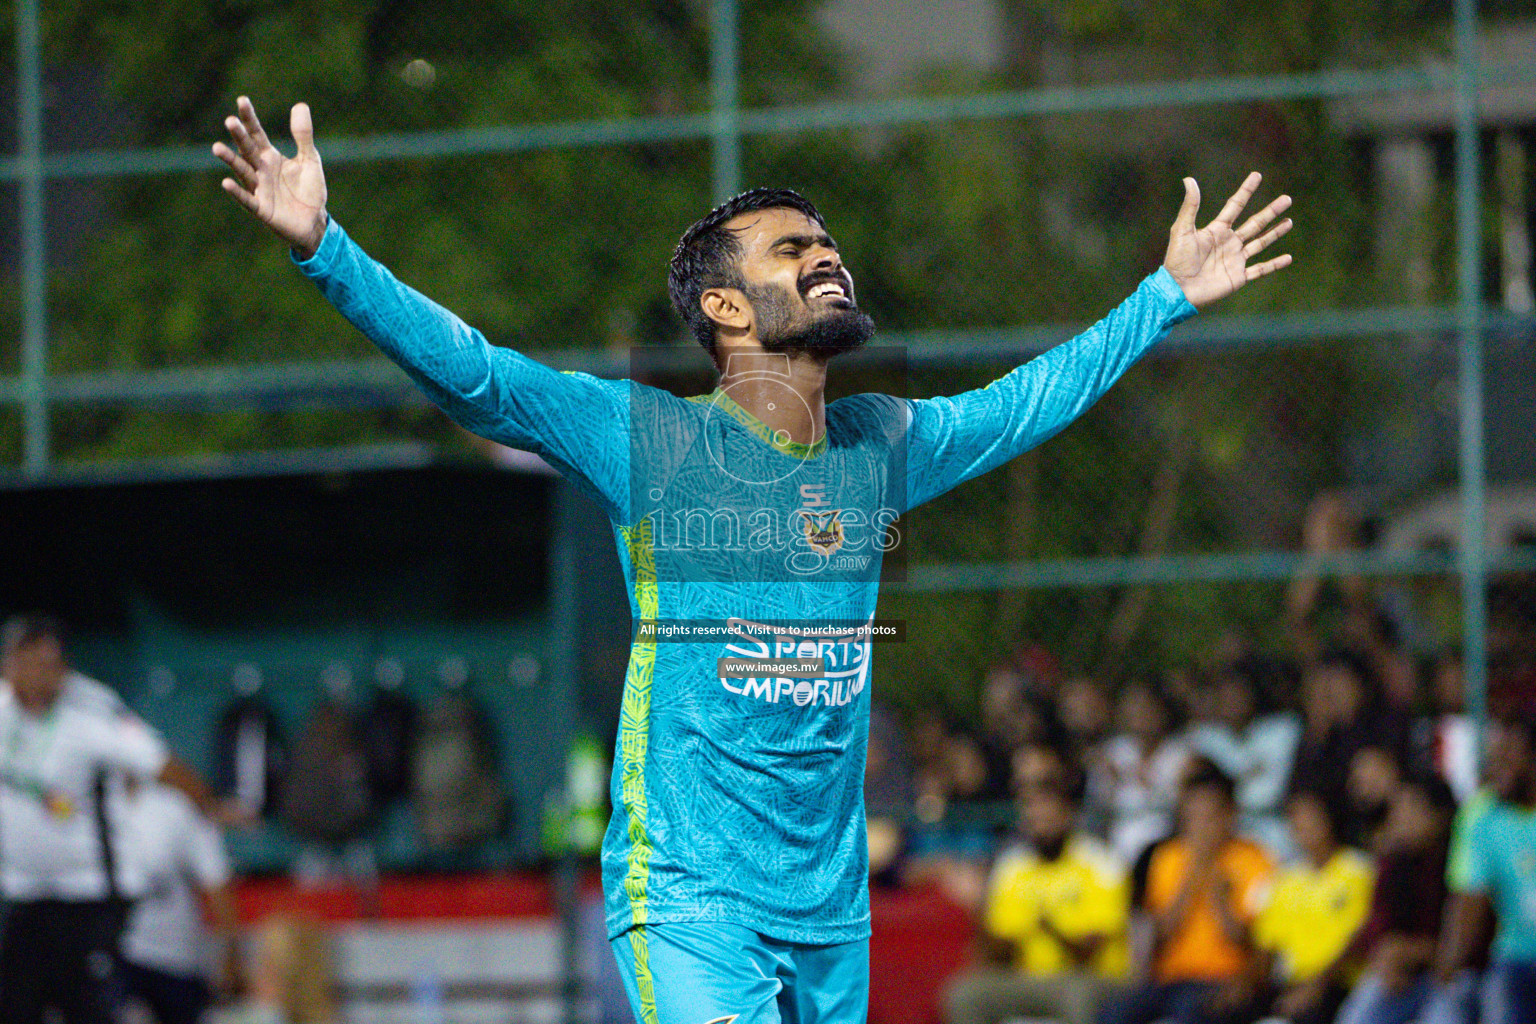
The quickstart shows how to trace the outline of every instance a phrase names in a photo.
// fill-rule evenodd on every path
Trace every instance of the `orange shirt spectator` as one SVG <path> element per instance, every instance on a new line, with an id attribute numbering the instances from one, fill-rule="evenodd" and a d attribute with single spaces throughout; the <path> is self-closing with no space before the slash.
<path id="1" fill-rule="evenodd" d="M 1153 959 L 1153 976 L 1159 982 L 1190 980 L 1225 980 L 1238 974 L 1248 965 L 1249 951 L 1232 940 L 1216 905 L 1215 897 L 1222 889 L 1238 924 L 1250 925 L 1258 911 L 1275 866 L 1266 852 L 1257 843 L 1234 837 L 1220 849 L 1206 878 L 1194 891 L 1181 924 L 1167 935 Z M 1172 909 L 1192 869 L 1196 867 L 1189 842 L 1177 837 L 1161 845 L 1154 854 L 1149 873 L 1147 907 L 1156 914 Z"/>
<path id="2" fill-rule="evenodd" d="M 1103 1024 L 1152 1024 L 1159 1021 L 1196 1024 L 1258 1019 L 1262 1016 L 1261 993 L 1253 978 L 1252 927 L 1270 883 L 1274 865 L 1262 847 L 1235 834 L 1237 810 L 1234 781 L 1211 762 L 1197 762 L 1180 798 L 1178 835 L 1155 848 L 1150 860 L 1143 907 L 1149 920 L 1151 945 L 1145 952 L 1146 983 L 1132 988 L 1105 1009 Z"/>

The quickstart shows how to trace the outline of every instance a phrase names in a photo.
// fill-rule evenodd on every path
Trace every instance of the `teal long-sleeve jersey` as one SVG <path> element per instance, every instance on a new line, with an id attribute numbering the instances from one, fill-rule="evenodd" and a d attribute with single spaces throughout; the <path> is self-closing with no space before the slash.
<path id="1" fill-rule="evenodd" d="M 333 218 L 315 255 L 298 265 L 335 307 L 409 374 L 434 401 L 466 429 L 496 442 L 538 453 L 601 504 L 612 522 L 636 625 L 624 687 L 611 784 L 613 812 L 601 851 L 609 935 L 646 923 L 717 921 L 741 925 L 780 940 L 813 943 L 853 942 L 870 934 L 863 785 L 873 636 L 857 628 L 874 620 L 882 554 L 897 542 L 895 517 L 1043 442 L 1087 409 L 1140 355 L 1194 310 L 1165 269 L 1148 276 L 1129 298 L 1093 327 L 978 390 L 925 401 L 862 393 L 828 405 L 824 437 L 804 446 L 777 436 L 724 392 L 684 399 L 640 383 L 556 371 L 488 340 L 457 317 L 399 281 L 356 246 Z"/>

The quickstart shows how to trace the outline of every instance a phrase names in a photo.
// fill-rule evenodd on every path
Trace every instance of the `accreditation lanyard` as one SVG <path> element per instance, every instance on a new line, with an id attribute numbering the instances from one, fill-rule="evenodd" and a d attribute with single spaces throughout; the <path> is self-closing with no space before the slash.
<path id="1" fill-rule="evenodd" d="M 61 818 L 69 816 L 73 809 L 72 803 L 66 794 L 47 788 L 41 778 L 43 763 L 52 752 L 57 738 L 59 717 L 56 705 L 47 712 L 31 737 L 24 737 L 24 713 L 18 710 L 8 735 L 3 759 L 0 763 L 0 781 L 5 785 L 37 800 L 53 815 Z"/>

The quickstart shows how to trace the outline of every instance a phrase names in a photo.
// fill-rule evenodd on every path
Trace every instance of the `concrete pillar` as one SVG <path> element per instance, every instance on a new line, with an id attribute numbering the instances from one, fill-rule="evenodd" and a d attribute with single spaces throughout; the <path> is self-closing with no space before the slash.
<path id="1" fill-rule="evenodd" d="M 1496 137 L 1495 178 L 1500 208 L 1499 218 L 1501 291 L 1503 306 L 1512 312 L 1526 314 L 1533 311 L 1533 296 L 1531 274 L 1532 249 L 1529 226 L 1526 180 L 1527 174 L 1527 155 L 1523 140 L 1515 131 L 1500 131 Z"/>
<path id="2" fill-rule="evenodd" d="M 1405 302 L 1414 306 L 1428 302 L 1431 279 L 1427 211 L 1434 187 L 1434 165 L 1432 152 L 1426 139 L 1420 136 L 1390 136 L 1377 140 L 1375 166 L 1379 204 L 1377 237 L 1379 265 L 1390 280 L 1399 274 Z"/>

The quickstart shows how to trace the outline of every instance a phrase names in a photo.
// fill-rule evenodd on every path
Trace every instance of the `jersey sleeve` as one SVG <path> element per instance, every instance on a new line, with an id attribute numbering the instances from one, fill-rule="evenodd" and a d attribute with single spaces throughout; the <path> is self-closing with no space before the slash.
<path id="1" fill-rule="evenodd" d="M 1171 328 L 1196 312 L 1167 270 L 1160 268 L 1117 308 L 1085 332 L 1026 363 L 983 388 L 953 396 L 908 402 L 906 509 L 916 507 L 1048 440 L 1090 407 L 1147 349 L 1167 335 Z"/>
<path id="2" fill-rule="evenodd" d="M 1092 865 L 1092 876 L 1083 893 L 1080 924 L 1082 935 L 1118 935 L 1126 931 L 1129 923 L 1129 880 L 1125 871 L 1106 854 L 1100 854 Z"/>
<path id="3" fill-rule="evenodd" d="M 428 397 L 466 430 L 495 442 L 536 453 L 588 488 L 610 514 L 622 513 L 628 505 L 628 382 L 606 380 L 587 374 L 555 371 L 511 349 L 491 345 L 483 334 L 446 309 L 396 279 L 388 269 L 367 255 L 332 218 L 314 256 L 295 263 L 336 309 L 396 363 L 421 387 Z"/>
<path id="4" fill-rule="evenodd" d="M 1460 858 L 1447 873 L 1449 886 L 1454 891 L 1464 893 L 1472 892 L 1490 893 L 1495 884 L 1493 859 L 1490 855 L 1487 830 L 1483 825 L 1485 818 L 1480 815 L 1471 822 L 1465 833 L 1465 839 L 1460 848 Z"/>
<path id="5" fill-rule="evenodd" d="M 192 814 L 185 834 L 186 840 L 182 853 L 187 874 L 199 887 L 205 890 L 219 887 L 229 882 L 232 874 L 231 865 L 221 833 L 215 825 L 192 809 Z"/>
<path id="6" fill-rule="evenodd" d="M 988 879 L 983 916 L 983 925 L 987 933 L 995 938 L 1010 939 L 1018 938 L 1027 933 L 1030 908 L 1023 906 L 1015 894 L 1014 881 L 1020 871 L 1021 865 L 1017 856 L 1006 851 L 993 866 Z"/>
<path id="7" fill-rule="evenodd" d="M 79 735 L 92 759 L 100 764 L 142 779 L 152 778 L 162 771 L 169 759 L 169 752 L 161 737 L 138 717 L 127 713 L 111 716 L 82 713 L 79 717 Z"/>
<path id="8" fill-rule="evenodd" d="M 1448 853 L 1446 879 L 1448 889 L 1453 892 L 1485 892 L 1491 883 L 1491 863 L 1488 858 L 1485 845 L 1477 840 L 1478 826 L 1492 802 L 1489 792 L 1485 790 L 1477 793 L 1458 809 L 1453 825 Z"/>

